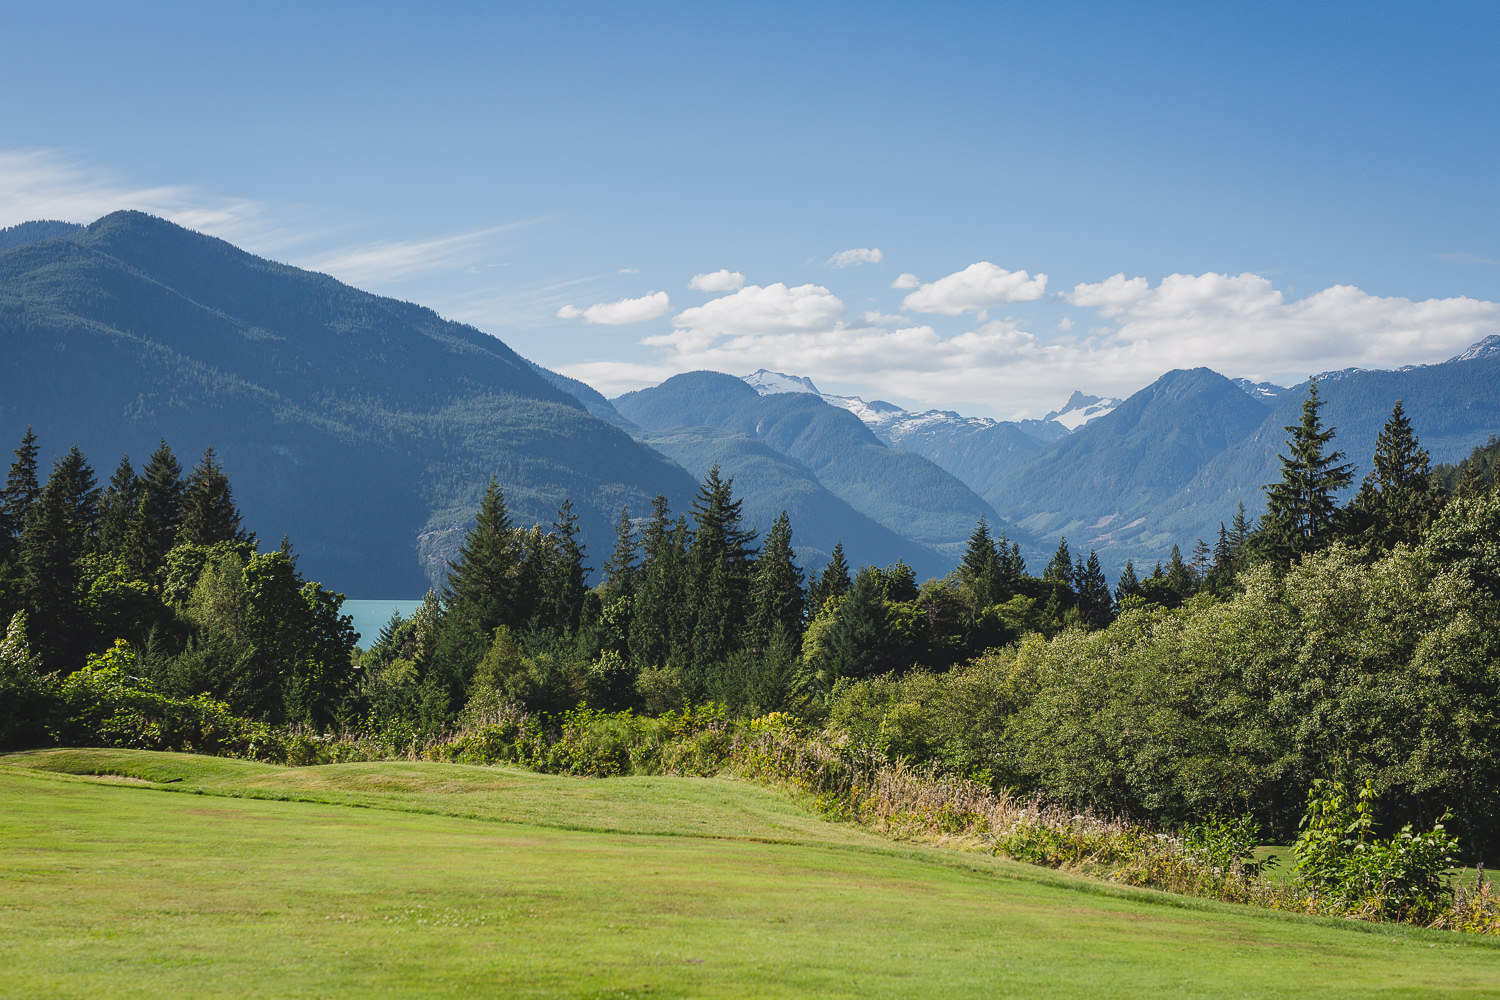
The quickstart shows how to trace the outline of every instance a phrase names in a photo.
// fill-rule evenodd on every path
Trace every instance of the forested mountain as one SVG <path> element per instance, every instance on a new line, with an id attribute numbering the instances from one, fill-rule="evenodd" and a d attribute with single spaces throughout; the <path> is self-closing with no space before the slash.
<path id="1" fill-rule="evenodd" d="M 1076 544 L 1098 545 L 1108 540 L 1113 530 L 1133 528 L 1166 497 L 1190 482 L 1206 463 L 1256 429 L 1264 420 L 1269 408 L 1217 373 L 1202 369 L 1171 371 L 1107 414 L 1086 424 L 1030 461 L 1019 464 L 991 485 L 986 498 L 1036 534 L 1065 535 Z"/>
<path id="2" fill-rule="evenodd" d="M 355 595 L 416 594 L 440 579 L 490 475 L 502 482 L 518 523 L 550 523 L 563 497 L 571 497 L 592 550 L 606 549 L 622 504 L 644 515 L 659 492 L 680 509 L 695 489 L 682 468 L 595 417 L 497 339 L 417 306 L 361 292 L 328 277 L 257 258 L 226 243 L 139 213 L 120 211 L 82 229 L 27 229 L 33 238 L 0 253 L 0 349 L 6 358 L 7 388 L 0 400 L 0 428 L 18 441 L 29 424 L 38 432 L 46 461 L 75 443 L 91 456 L 127 453 L 139 464 L 165 436 L 186 455 L 212 445 L 235 474 L 234 488 L 247 517 L 269 538 L 288 532 L 298 539 L 305 571 Z"/>
<path id="3" fill-rule="evenodd" d="M 713 372 L 693 372 L 673 377 L 655 387 L 623 395 L 612 401 L 618 413 L 652 433 L 688 427 L 706 427 L 752 436 L 808 468 L 829 492 L 891 531 L 938 552 L 951 566 L 980 515 L 997 524 L 1003 521 L 989 504 L 949 473 L 919 455 L 887 447 L 856 416 L 809 393 L 781 393 L 763 396 L 739 378 Z M 726 463 L 725 474 L 735 474 Z"/>

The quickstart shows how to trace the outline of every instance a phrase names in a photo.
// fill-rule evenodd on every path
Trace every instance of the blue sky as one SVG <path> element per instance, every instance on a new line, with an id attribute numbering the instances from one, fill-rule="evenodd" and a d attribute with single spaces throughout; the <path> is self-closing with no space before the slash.
<path id="1" fill-rule="evenodd" d="M 813 377 L 824 389 L 999 416 L 1040 415 L 1075 389 L 1124 396 L 1169 368 L 1199 366 L 1287 383 L 1323 369 L 1435 362 L 1500 329 L 1499 6 L 1382 4 L 684 5 L 216 5 L 51 3 L 1 6 L 0 226 L 40 217 L 88 221 L 117 207 L 146 208 L 266 255 L 433 307 L 500 337 L 523 354 L 615 393 L 701 366 L 742 374 L 761 366 Z"/>

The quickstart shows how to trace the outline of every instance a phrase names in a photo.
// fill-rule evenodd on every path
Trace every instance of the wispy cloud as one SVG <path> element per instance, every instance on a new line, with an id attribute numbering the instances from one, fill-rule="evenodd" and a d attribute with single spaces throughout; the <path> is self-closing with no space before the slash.
<path id="1" fill-rule="evenodd" d="M 1435 255 L 1438 259 L 1451 260 L 1463 263 L 1491 266 L 1500 266 L 1500 260 L 1465 252 L 1449 252 Z"/>
<path id="2" fill-rule="evenodd" d="M 382 241 L 347 246 L 299 260 L 299 266 L 326 273 L 355 286 L 375 285 L 440 270 L 458 270 L 472 266 L 491 252 L 490 241 L 497 235 L 534 224 L 535 219 L 422 240 Z"/>
<path id="3" fill-rule="evenodd" d="M 42 218 L 86 224 L 117 210 L 139 210 L 265 253 L 272 247 L 292 242 L 291 236 L 271 223 L 264 203 L 249 199 L 219 196 L 190 185 L 136 185 L 109 171 L 55 149 L 0 150 L 0 228 Z"/>
<path id="4" fill-rule="evenodd" d="M 855 248 L 841 251 L 831 256 L 828 261 L 829 266 L 840 269 L 865 263 L 878 264 L 883 261 L 883 252 L 878 248 Z"/>
<path id="5" fill-rule="evenodd" d="M 624 298 L 613 302 L 596 304 L 581 309 L 570 304 L 562 306 L 556 313 L 557 317 L 565 319 L 582 318 L 586 323 L 606 325 L 627 325 L 650 321 L 666 314 L 671 308 L 669 297 L 666 292 L 654 292 L 638 298 Z"/>

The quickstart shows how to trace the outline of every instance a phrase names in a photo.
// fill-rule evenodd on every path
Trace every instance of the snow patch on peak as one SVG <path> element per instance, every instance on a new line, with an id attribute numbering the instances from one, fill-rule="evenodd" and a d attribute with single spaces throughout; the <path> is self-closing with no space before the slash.
<path id="1" fill-rule="evenodd" d="M 1500 334 L 1495 334 L 1487 337 L 1471 346 L 1462 353 L 1449 360 L 1451 361 L 1469 361 L 1489 357 L 1500 356 Z"/>
<path id="2" fill-rule="evenodd" d="M 1264 400 L 1276 399 L 1287 392 L 1287 388 L 1268 382 L 1258 382 L 1243 378 L 1233 379 L 1234 384 L 1251 397 Z"/>
<path id="3" fill-rule="evenodd" d="M 1043 419 L 1057 422 L 1072 431 L 1092 420 L 1105 415 L 1120 405 L 1122 400 L 1116 398 L 1091 396 L 1075 390 L 1061 409 L 1047 414 Z"/>
<path id="4" fill-rule="evenodd" d="M 795 392 L 822 395 L 816 386 L 809 378 L 789 375 L 764 369 L 760 369 L 755 372 L 741 378 L 761 395 L 768 395 L 778 393 Z"/>

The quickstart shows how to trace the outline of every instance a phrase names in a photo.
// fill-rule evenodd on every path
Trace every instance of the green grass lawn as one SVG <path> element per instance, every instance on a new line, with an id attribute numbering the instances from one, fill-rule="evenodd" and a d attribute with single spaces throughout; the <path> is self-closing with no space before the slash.
<path id="1" fill-rule="evenodd" d="M 793 997 L 1500 996 L 1500 943 L 1476 937 L 1301 918 L 1100 885 L 996 859 L 890 843 L 854 828 L 821 821 L 770 790 L 733 781 L 665 778 L 572 779 L 499 768 L 389 763 L 289 769 L 220 759 L 123 751 L 43 751 L 0 757 L 0 996 L 551 997 Z"/>

